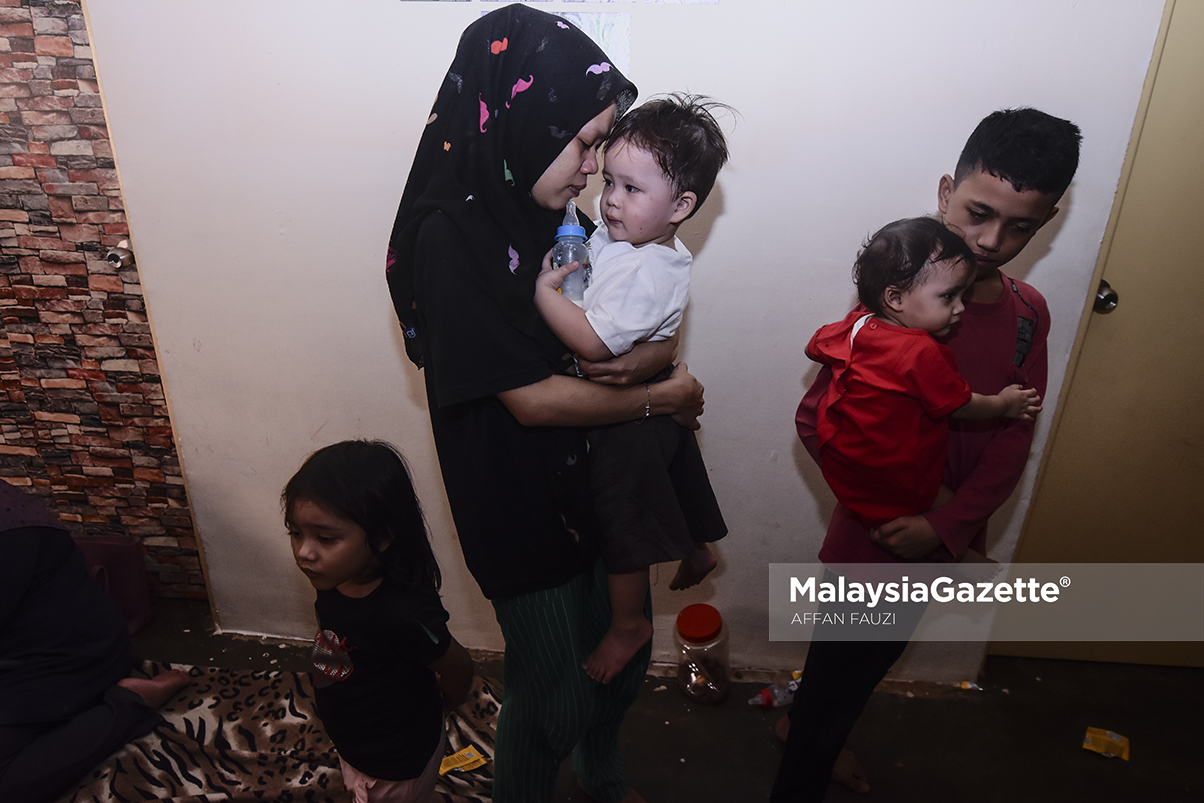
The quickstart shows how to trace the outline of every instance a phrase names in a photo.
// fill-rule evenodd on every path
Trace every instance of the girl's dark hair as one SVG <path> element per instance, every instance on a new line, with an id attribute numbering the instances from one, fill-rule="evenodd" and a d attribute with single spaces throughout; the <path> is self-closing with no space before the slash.
<path id="1" fill-rule="evenodd" d="M 973 268 L 975 264 L 973 252 L 960 236 L 935 219 L 926 217 L 899 220 L 888 224 L 867 240 L 853 267 L 853 279 L 858 288 L 859 301 L 873 312 L 881 314 L 884 293 L 889 286 L 905 290 L 916 284 L 928 263 L 950 260 L 962 260 Z"/>
<path id="2" fill-rule="evenodd" d="M 717 110 L 733 111 L 730 106 L 700 95 L 674 93 L 650 100 L 630 110 L 618 120 L 606 143 L 606 150 L 627 142 L 653 155 L 678 196 L 689 190 L 697 195 L 697 202 L 691 216 L 700 208 L 712 189 L 719 171 L 729 156 L 724 134 L 714 115 Z"/>
<path id="3" fill-rule="evenodd" d="M 293 510 L 299 501 L 310 501 L 332 514 L 356 524 L 365 531 L 370 548 L 381 562 L 383 572 L 407 589 L 428 582 L 438 589 L 441 585 L 441 574 L 429 541 L 424 518 L 404 459 L 392 445 L 382 441 L 349 440 L 330 445 L 314 452 L 288 482 L 280 497 L 286 522 L 291 520 Z"/>

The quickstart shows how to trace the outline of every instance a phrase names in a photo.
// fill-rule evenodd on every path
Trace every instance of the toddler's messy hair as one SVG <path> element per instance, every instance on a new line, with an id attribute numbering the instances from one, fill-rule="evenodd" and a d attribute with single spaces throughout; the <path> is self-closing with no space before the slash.
<path id="1" fill-rule="evenodd" d="M 606 143 L 606 148 L 610 149 L 621 143 L 628 143 L 652 154 L 671 184 L 676 196 L 688 191 L 698 196 L 692 215 L 700 208 L 712 189 L 719 171 L 729 157 L 726 140 L 713 112 L 721 110 L 733 111 L 731 107 L 702 95 L 673 93 L 666 96 L 650 100 L 632 109 L 617 122 Z"/>
<path id="2" fill-rule="evenodd" d="M 924 269 L 929 263 L 950 260 L 962 260 L 972 267 L 976 264 L 973 252 L 960 236 L 936 219 L 925 217 L 898 220 L 886 225 L 867 240 L 853 267 L 853 279 L 857 286 L 860 302 L 876 314 L 883 313 L 883 296 L 890 286 L 904 291 L 923 281 Z"/>

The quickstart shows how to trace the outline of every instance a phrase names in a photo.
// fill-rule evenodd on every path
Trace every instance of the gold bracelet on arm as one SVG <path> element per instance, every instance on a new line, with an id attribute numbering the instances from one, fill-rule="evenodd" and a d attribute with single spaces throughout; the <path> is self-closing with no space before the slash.
<path id="1" fill-rule="evenodd" d="M 644 415 L 637 423 L 641 423 L 650 416 L 651 408 L 651 393 L 648 381 L 643 383 L 647 394 L 645 406 Z"/>

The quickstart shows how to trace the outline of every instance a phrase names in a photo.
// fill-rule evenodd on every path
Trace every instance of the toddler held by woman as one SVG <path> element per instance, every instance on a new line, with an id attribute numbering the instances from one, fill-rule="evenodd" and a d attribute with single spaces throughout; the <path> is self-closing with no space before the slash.
<path id="1" fill-rule="evenodd" d="M 576 355 L 597 363 L 625 353 L 639 343 L 670 339 L 677 331 L 687 302 L 692 255 L 675 235 L 679 226 L 701 207 L 729 153 L 722 132 L 710 111 L 723 105 L 697 96 L 673 95 L 644 103 L 619 119 L 605 146 L 600 222 L 589 242 L 593 255 L 593 273 L 581 308 L 558 291 L 566 276 L 578 268 L 576 263 L 553 269 L 550 251 L 535 285 L 535 304 L 550 329 Z M 646 383 L 645 418 L 589 431 L 591 488 L 595 510 L 602 525 L 602 548 L 612 609 L 609 631 L 583 664 L 589 677 L 608 683 L 652 637 L 653 627 L 645 612 L 650 564 L 680 560 L 671 590 L 697 585 L 717 564 L 709 544 L 728 533 L 692 430 L 665 416 L 650 416 L 657 385 Z M 653 382 L 669 377 L 671 369 L 665 369 Z"/>

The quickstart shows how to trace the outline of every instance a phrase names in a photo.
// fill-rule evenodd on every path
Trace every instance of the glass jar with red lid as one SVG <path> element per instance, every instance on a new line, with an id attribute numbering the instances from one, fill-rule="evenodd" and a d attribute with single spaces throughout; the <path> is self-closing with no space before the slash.
<path id="1" fill-rule="evenodd" d="M 727 634 L 719 611 L 707 603 L 689 605 L 680 612 L 677 618 L 674 638 L 677 649 L 677 685 L 688 698 L 703 704 L 717 704 L 726 699 L 730 686 L 729 673 L 729 647 Z"/>

